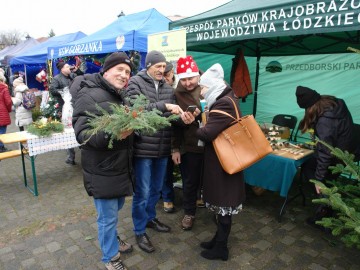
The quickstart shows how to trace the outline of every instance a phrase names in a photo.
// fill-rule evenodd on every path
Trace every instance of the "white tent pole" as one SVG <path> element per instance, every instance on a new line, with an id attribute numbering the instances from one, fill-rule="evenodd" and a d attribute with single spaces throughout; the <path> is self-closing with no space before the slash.
<path id="1" fill-rule="evenodd" d="M 27 86 L 27 73 L 26 64 L 24 64 L 24 68 L 25 78 L 25 83 Z"/>

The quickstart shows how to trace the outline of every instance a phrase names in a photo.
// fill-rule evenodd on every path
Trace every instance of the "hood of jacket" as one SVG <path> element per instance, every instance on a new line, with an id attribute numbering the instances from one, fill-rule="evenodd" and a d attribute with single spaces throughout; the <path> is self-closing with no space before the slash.
<path id="1" fill-rule="evenodd" d="M 27 86 L 28 85 L 22 84 L 18 85 L 15 89 L 15 92 L 23 92 L 29 89 Z"/>
<path id="2" fill-rule="evenodd" d="M 340 99 L 338 99 L 336 100 L 337 106 L 325 110 L 322 116 L 327 118 L 334 119 L 340 119 L 345 118 L 348 112 L 348 110 L 344 100 Z"/>

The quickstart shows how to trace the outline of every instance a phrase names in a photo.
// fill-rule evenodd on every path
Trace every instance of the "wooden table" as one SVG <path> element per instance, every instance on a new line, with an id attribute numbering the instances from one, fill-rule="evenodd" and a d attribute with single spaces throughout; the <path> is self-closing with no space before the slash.
<path id="1" fill-rule="evenodd" d="M 19 150 L 14 150 L 20 152 L 22 160 L 23 174 L 24 180 L 24 184 L 27 189 L 36 196 L 38 196 L 37 179 L 35 165 L 35 160 L 37 155 L 51 151 L 72 148 L 80 146 L 79 145 L 76 140 L 73 128 L 69 129 L 67 128 L 61 133 L 54 133 L 48 137 L 39 137 L 35 135 L 29 133 L 25 131 L 19 132 L 9 133 L 0 135 L 0 141 L 4 143 L 4 144 L 19 143 Z M 33 183 L 33 187 L 30 187 L 27 180 L 25 158 L 30 160 L 32 172 Z"/>
<path id="2" fill-rule="evenodd" d="M 28 153 L 27 149 L 24 145 L 26 144 L 28 138 L 27 137 L 26 132 L 23 131 L 21 132 L 8 133 L 0 135 L 0 141 L 4 144 L 19 143 L 19 146 L 20 154 L 22 161 L 23 176 L 24 182 L 25 187 L 32 193 L 36 196 L 38 196 L 37 182 L 35 166 L 34 157 L 29 157 L 31 163 L 32 171 L 32 175 L 33 185 L 32 187 L 28 185 L 28 180 L 26 170 L 26 166 L 25 159 Z M 18 155 L 14 155 L 14 157 L 16 156 Z"/>

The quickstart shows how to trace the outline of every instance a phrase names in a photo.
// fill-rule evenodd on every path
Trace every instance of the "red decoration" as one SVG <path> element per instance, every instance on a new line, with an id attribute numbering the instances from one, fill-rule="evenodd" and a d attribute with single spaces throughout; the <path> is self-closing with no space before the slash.
<path id="1" fill-rule="evenodd" d="M 43 84 L 45 90 L 48 90 L 48 86 L 47 75 L 46 71 L 43 69 L 36 75 L 36 79 L 38 82 Z"/>

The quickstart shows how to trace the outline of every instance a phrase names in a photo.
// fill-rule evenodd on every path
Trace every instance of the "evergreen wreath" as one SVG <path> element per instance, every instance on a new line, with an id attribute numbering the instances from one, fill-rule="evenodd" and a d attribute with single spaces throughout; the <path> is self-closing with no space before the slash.
<path id="1" fill-rule="evenodd" d="M 40 137 L 48 137 L 52 135 L 50 134 L 62 132 L 64 131 L 64 127 L 62 123 L 56 120 L 49 120 L 45 118 L 43 118 L 33 123 L 27 127 L 27 131 L 32 134 L 36 135 Z"/>

